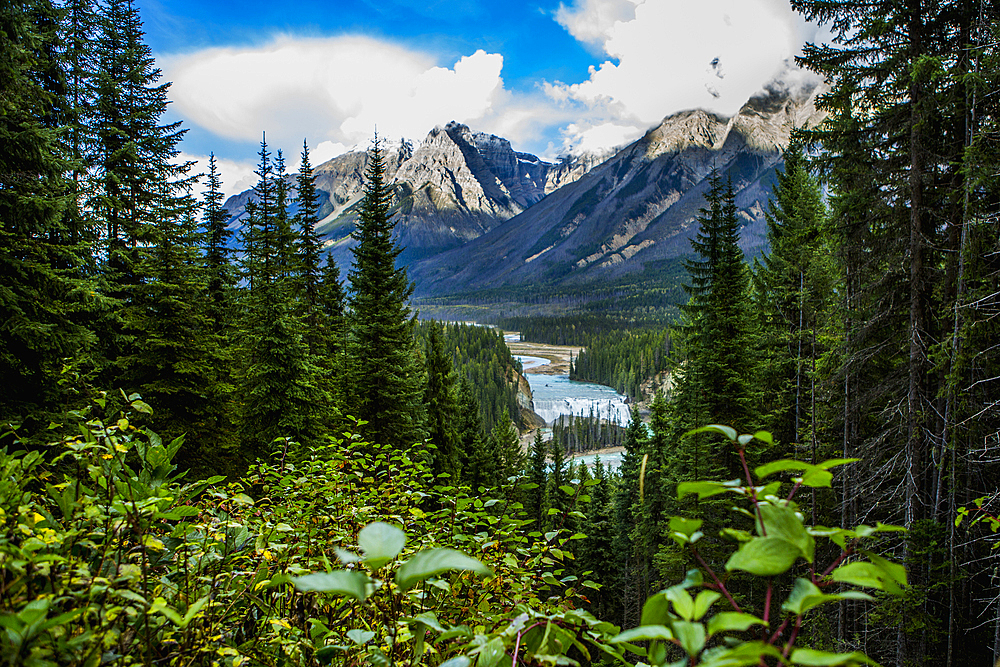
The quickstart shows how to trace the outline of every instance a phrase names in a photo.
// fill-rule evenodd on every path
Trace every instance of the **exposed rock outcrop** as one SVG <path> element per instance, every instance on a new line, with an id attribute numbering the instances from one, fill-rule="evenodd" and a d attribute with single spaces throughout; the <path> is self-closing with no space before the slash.
<path id="1" fill-rule="evenodd" d="M 714 168 L 733 185 L 742 225 L 741 246 L 749 256 L 766 247 L 764 215 L 775 173 L 794 128 L 816 124 L 823 118 L 813 103 L 822 86 L 799 91 L 769 90 L 749 100 L 735 117 L 726 118 L 700 110 L 686 111 L 669 116 L 639 140 L 586 171 L 582 176 L 558 189 L 493 232 L 475 239 L 458 251 L 449 252 L 410 267 L 420 295 L 443 295 L 478 289 L 541 283 L 560 285 L 604 284 L 625 276 L 661 270 L 670 275 L 669 261 L 688 255 L 707 187 L 706 178 Z"/>
<path id="2" fill-rule="evenodd" d="M 393 189 L 393 206 L 400 243 L 405 249 L 401 259 L 405 262 L 436 254 L 462 245 L 526 210 L 559 186 L 576 180 L 609 155 L 583 155 L 565 159 L 554 165 L 530 154 L 514 151 L 508 140 L 494 135 L 473 131 L 466 125 L 452 122 L 432 130 L 418 147 L 406 140 L 385 143 L 386 176 Z M 319 232 L 337 261 L 343 265 L 349 264 L 356 209 L 363 193 L 364 175 L 368 165 L 368 152 L 356 149 L 315 167 L 316 184 L 321 206 Z M 229 198 L 226 204 L 233 227 L 241 226 L 246 204 L 254 196 L 251 190 Z M 294 188 L 294 179 L 289 177 L 289 185 Z"/>

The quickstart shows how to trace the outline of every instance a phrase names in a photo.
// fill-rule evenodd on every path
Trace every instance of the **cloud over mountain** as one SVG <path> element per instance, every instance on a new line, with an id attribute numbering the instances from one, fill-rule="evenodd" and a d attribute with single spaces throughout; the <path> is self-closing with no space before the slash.
<path id="1" fill-rule="evenodd" d="M 587 110 L 577 122 L 562 129 L 567 146 L 592 146 L 612 136 L 635 138 L 668 114 L 680 110 L 700 108 L 727 116 L 734 114 L 749 97 L 786 71 L 805 40 L 813 37 L 814 31 L 781 0 L 704 0 L 695 3 L 677 0 L 579 0 L 573 7 L 561 6 L 555 17 L 575 38 L 593 47 L 599 46 L 607 60 L 591 69 L 586 80 L 577 84 L 545 83 L 546 93 L 555 101 L 565 104 L 575 102 Z"/>
<path id="2" fill-rule="evenodd" d="M 382 40 L 361 36 L 310 38 L 282 36 L 263 46 L 214 48 L 186 55 L 162 57 L 166 77 L 174 82 L 170 94 L 178 112 L 189 121 L 225 138 L 257 141 L 264 129 L 277 145 L 297 145 L 306 133 L 311 143 L 330 142 L 326 148 L 342 150 L 370 139 L 375 126 L 384 137 L 419 136 L 444 118 L 475 122 L 488 115 L 496 102 L 504 99 L 502 78 L 503 55 L 478 50 L 446 67 L 438 66 L 434 56 Z"/>

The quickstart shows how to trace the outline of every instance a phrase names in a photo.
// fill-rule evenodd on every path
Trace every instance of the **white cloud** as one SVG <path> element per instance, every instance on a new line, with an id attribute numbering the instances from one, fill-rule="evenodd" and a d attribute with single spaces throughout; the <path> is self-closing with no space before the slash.
<path id="1" fill-rule="evenodd" d="M 582 107 L 581 121 L 563 128 L 565 146 L 579 147 L 636 136 L 668 115 L 684 109 L 701 108 L 727 116 L 734 114 L 755 93 L 776 77 L 788 78 L 789 64 L 806 40 L 812 38 L 816 31 L 791 10 L 785 0 L 636 0 L 634 7 L 632 0 L 580 0 L 571 10 L 561 6 L 556 19 L 580 41 L 592 44 L 599 43 L 608 60 L 590 70 L 588 79 L 578 84 L 546 83 L 543 89 L 553 102 L 566 105 L 576 103 Z"/>
<path id="2" fill-rule="evenodd" d="M 642 0 L 583 0 L 577 6 L 570 8 L 561 3 L 554 17 L 570 34 L 583 43 L 602 49 L 606 41 L 611 37 L 617 22 L 627 22 L 635 19 L 635 6 Z"/>
<path id="3" fill-rule="evenodd" d="M 269 142 L 279 147 L 300 146 L 304 136 L 316 147 L 315 165 L 354 145 L 366 145 L 377 125 L 378 133 L 389 138 L 406 137 L 420 139 L 432 128 L 452 120 L 471 123 L 495 112 L 492 105 L 505 98 L 501 76 L 503 56 L 479 50 L 446 67 L 437 66 L 432 56 L 364 36 L 317 38 L 278 37 L 266 46 L 254 48 L 215 48 L 181 56 L 168 56 L 160 59 L 166 78 L 173 81 L 170 91 L 177 112 L 189 121 L 223 137 L 257 141 L 266 130 Z"/>
<path id="4" fill-rule="evenodd" d="M 570 124 L 562 131 L 565 138 L 564 146 L 570 153 L 601 152 L 609 148 L 624 146 L 637 139 L 643 133 L 643 129 L 630 125 L 622 125 L 611 122 L 600 123 L 595 125 L 584 121 L 583 122 Z"/>
<path id="5" fill-rule="evenodd" d="M 226 198 L 251 188 L 257 183 L 257 177 L 254 172 L 256 166 L 252 163 L 248 163 L 217 157 L 215 162 L 222 181 L 222 192 Z M 209 170 L 209 156 L 197 155 L 181 152 L 176 160 L 180 163 L 187 162 L 195 162 L 189 173 L 193 175 L 200 174 L 207 175 Z M 193 192 L 200 197 L 203 191 L 207 189 L 207 179 L 202 177 Z"/>

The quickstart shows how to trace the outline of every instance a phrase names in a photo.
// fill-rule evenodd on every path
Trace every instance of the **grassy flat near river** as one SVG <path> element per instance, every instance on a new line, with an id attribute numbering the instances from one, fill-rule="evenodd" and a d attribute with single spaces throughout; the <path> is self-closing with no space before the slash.
<path id="1" fill-rule="evenodd" d="M 507 346 L 514 355 L 533 356 L 548 359 L 549 364 L 530 369 L 527 373 L 550 375 L 568 375 L 570 371 L 570 360 L 577 357 L 583 348 L 578 346 L 571 346 L 544 344 L 525 341 L 518 341 L 514 342 L 507 340 Z M 503 331 L 505 336 L 518 334 L 518 332 Z"/>

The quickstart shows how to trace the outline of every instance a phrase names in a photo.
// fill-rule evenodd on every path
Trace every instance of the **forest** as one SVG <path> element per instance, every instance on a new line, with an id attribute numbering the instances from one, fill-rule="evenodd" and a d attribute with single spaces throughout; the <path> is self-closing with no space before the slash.
<path id="1" fill-rule="evenodd" d="M 713 175 L 685 271 L 686 302 L 654 304 L 651 294 L 627 294 L 635 313 L 563 312 L 560 318 L 518 322 L 529 336 L 586 345 L 573 375 L 616 384 L 636 398 L 651 375 L 670 376 L 651 397 L 648 419 L 617 429 L 588 418 L 565 420 L 523 449 L 514 384 L 519 367 L 496 330 L 418 320 L 396 243 L 380 140 L 374 137 L 348 275 L 323 257 L 309 147 L 304 141 L 297 174 L 261 140 L 253 203 L 238 234 L 229 229 L 214 159 L 205 175 L 178 159 L 184 128 L 164 121 L 169 89 L 146 45 L 139 11 L 130 0 L 0 2 L 0 659 L 11 665 L 441 665 L 455 667 L 514 665 L 974 665 L 1000 659 L 1000 484 L 1000 348 L 999 13 L 991 3 L 953 0 L 873 3 L 792 0 L 794 10 L 831 28 L 833 44 L 807 46 L 799 64 L 826 78 L 825 122 L 792 138 L 767 211 L 769 254 L 748 263 L 742 253 L 732 184 Z M 607 444 L 623 446 L 621 469 L 573 464 L 569 455 Z"/>

